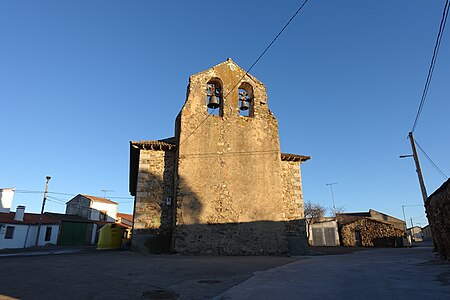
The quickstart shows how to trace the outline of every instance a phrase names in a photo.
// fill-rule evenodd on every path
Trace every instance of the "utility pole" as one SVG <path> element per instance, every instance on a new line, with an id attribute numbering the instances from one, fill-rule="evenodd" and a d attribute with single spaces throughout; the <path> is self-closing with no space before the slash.
<path id="1" fill-rule="evenodd" d="M 50 176 L 46 176 L 46 184 L 43 199 L 40 216 L 39 222 L 36 239 L 35 244 L 36 248 L 38 246 L 39 238 L 42 225 L 42 218 L 44 211 L 46 200 L 48 189 L 48 185 L 49 181 L 51 178 Z"/>
<path id="2" fill-rule="evenodd" d="M 409 137 L 413 153 L 413 157 L 415 162 L 416 167 L 416 171 L 418 176 L 420 186 L 423 200 L 424 204 L 426 203 L 427 199 L 427 194 L 424 182 L 422 173 L 418 156 L 415 143 L 414 137 L 412 132 L 409 132 L 408 138 Z"/>
<path id="3" fill-rule="evenodd" d="M 335 204 L 334 196 L 333 191 L 333 185 L 338 184 L 337 182 L 333 183 L 327 183 L 326 186 L 330 186 L 330 187 L 332 198 L 333 212 L 335 212 L 336 211 Z"/>
<path id="4" fill-rule="evenodd" d="M 405 208 L 404 210 L 405 206 L 406 205 L 402 205 L 403 217 L 404 217 L 405 227 L 405 233 L 406 231 L 407 225 L 405 213 Z"/>

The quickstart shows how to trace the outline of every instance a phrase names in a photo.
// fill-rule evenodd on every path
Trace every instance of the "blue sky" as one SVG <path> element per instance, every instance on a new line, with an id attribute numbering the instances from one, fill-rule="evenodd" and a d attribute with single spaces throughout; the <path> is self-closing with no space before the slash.
<path id="1" fill-rule="evenodd" d="M 189 76 L 231 58 L 245 70 L 249 67 L 297 9 L 302 1 L 228 1 L 224 3 L 205 1 L 4 1 L 0 1 L 0 132 L 0 187 L 13 187 L 20 191 L 44 191 L 46 174 L 52 176 L 49 186 L 53 200 L 47 203 L 46 211 L 64 211 L 62 202 L 79 193 L 103 196 L 103 189 L 110 190 L 106 197 L 130 197 L 128 190 L 129 140 L 166 138 L 173 135 L 174 119 L 183 105 Z M 326 183 L 339 182 L 333 187 L 336 205 L 345 207 L 346 211 L 366 211 L 371 208 L 402 218 L 402 205 L 418 205 L 422 202 L 413 160 L 397 158 L 411 152 L 407 135 L 412 127 L 430 62 L 444 1 L 317 1 L 311 0 L 251 72 L 267 86 L 269 106 L 279 121 L 281 147 L 283 152 L 311 155 L 313 159 L 302 165 L 304 198 L 328 207 L 332 205 L 330 190 Z M 449 140 L 445 137 L 450 128 L 446 117 L 450 108 L 450 70 L 450 52 L 448 28 L 444 35 L 428 97 L 415 134 L 424 149 L 445 173 L 450 174 Z M 16 192 L 13 205 L 26 205 L 28 212 L 39 212 L 43 194 Z M 429 194 L 445 181 L 421 155 L 424 176 Z M 407 218 L 424 225 L 426 221 L 422 206 L 406 207 Z M 120 203 L 120 211 L 132 212 L 131 198 L 112 198 Z"/>

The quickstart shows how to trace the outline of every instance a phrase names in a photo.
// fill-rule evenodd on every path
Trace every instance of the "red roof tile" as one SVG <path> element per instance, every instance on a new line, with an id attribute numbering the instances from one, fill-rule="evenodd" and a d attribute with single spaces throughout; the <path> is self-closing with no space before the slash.
<path id="1" fill-rule="evenodd" d="M 117 205 L 118 203 L 105 198 L 104 198 L 93 196 L 83 194 L 79 194 L 82 196 L 96 202 L 100 202 L 112 204 L 116 204 Z"/>
<path id="2" fill-rule="evenodd" d="M 128 220 L 132 222 L 133 220 L 133 215 L 130 214 L 120 213 L 118 211 L 117 215 L 118 219 L 119 217 L 127 220 Z"/>
<path id="3" fill-rule="evenodd" d="M 11 212 L 7 213 L 0 213 L 0 223 L 13 224 L 25 224 L 30 225 L 35 224 L 39 224 L 40 218 L 42 218 L 42 224 L 58 224 L 58 220 L 55 219 L 50 216 L 44 214 L 44 215 L 39 214 L 27 213 L 24 214 L 24 219 L 25 220 L 21 221 L 14 220 L 15 214 L 15 212 Z"/>

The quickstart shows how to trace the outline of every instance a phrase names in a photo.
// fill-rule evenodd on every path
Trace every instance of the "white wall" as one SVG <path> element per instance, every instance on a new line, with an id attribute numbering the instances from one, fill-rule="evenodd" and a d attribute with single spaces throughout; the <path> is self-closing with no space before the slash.
<path id="1" fill-rule="evenodd" d="M 42 225 L 39 236 L 38 246 L 44 246 L 47 244 L 51 244 L 56 245 L 59 231 L 59 224 L 52 224 L 48 225 Z M 45 235 L 47 226 L 52 228 L 51 236 L 49 241 L 45 241 Z M 32 247 L 34 245 L 37 233 L 37 230 L 38 226 L 36 225 L 37 226 L 33 226 L 33 228 L 35 232 L 33 236 L 34 238 Z"/>
<path id="2" fill-rule="evenodd" d="M 25 246 L 25 240 L 26 238 L 30 239 L 30 236 L 27 237 L 27 233 L 30 226 L 29 225 L 11 224 L 3 224 L 0 228 L 0 249 L 17 248 L 24 248 Z M 13 238 L 11 239 L 5 239 L 6 227 L 8 226 L 12 226 L 16 229 L 14 229 Z"/>
<path id="3" fill-rule="evenodd" d="M 117 218 L 117 204 L 106 203 L 102 202 L 98 202 L 92 201 L 91 207 L 91 211 L 90 220 L 100 220 L 100 212 L 102 211 L 106 211 L 107 217 L 107 222 L 115 222 Z"/>
<path id="4" fill-rule="evenodd" d="M 35 246 L 38 225 L 14 224 L 4 224 L 0 229 L 0 249 L 15 248 L 20 248 L 31 247 Z M 49 225 L 42 225 L 40 235 L 38 246 L 43 246 L 49 243 L 56 245 L 58 236 L 59 226 L 58 224 L 53 224 Z M 12 239 L 5 239 L 6 226 L 11 226 L 15 227 L 13 237 Z M 50 241 L 45 241 L 45 235 L 47 227 L 52 227 L 52 232 L 51 236 Z"/>

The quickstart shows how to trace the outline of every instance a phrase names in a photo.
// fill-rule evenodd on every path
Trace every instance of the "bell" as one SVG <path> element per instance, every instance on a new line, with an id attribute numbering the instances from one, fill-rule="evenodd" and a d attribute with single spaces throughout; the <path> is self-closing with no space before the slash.
<path id="1" fill-rule="evenodd" d="M 209 101 L 207 105 L 207 107 L 211 109 L 215 109 L 219 107 L 220 105 L 217 97 L 213 94 L 214 95 L 210 96 Z"/>
<path id="2" fill-rule="evenodd" d="M 249 109 L 249 101 L 245 100 L 242 100 L 241 103 L 240 110 L 244 111 Z"/>

